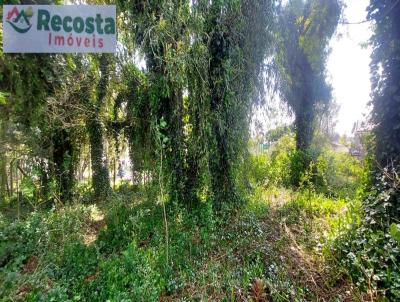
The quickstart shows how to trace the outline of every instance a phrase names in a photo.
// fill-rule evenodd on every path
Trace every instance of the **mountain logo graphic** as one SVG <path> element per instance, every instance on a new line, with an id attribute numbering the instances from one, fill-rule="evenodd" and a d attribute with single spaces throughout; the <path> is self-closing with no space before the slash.
<path id="1" fill-rule="evenodd" d="M 29 31 L 32 26 L 33 25 L 29 22 L 33 15 L 33 12 L 32 7 L 29 7 L 25 10 L 18 11 L 18 9 L 15 5 L 12 10 L 9 11 L 7 15 L 6 22 L 10 24 L 13 28 L 13 29 L 19 33 L 25 33 Z"/>

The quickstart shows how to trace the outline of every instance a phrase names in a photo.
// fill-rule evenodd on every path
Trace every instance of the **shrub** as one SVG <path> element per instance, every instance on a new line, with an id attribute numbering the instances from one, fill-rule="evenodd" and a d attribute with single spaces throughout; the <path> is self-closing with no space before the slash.
<path id="1" fill-rule="evenodd" d="M 149 241 L 152 237 L 157 227 L 158 229 L 163 222 L 161 215 L 161 209 L 157 206 L 146 204 L 140 204 L 133 207 L 121 202 L 117 202 L 109 211 L 106 216 L 105 219 L 107 227 L 101 230 L 97 239 L 96 244 L 99 247 L 101 252 L 109 253 L 118 252 L 126 248 L 134 237 L 139 242 Z"/>
<path id="2" fill-rule="evenodd" d="M 288 186 L 290 183 L 290 170 L 289 170 L 291 159 L 295 149 L 295 143 L 293 135 L 288 134 L 283 136 L 280 140 L 275 143 L 265 152 L 252 155 L 250 159 L 250 163 L 249 167 L 245 167 L 248 171 L 249 178 L 253 186 L 261 185 L 266 187 L 269 186 Z"/>
<path id="3" fill-rule="evenodd" d="M 373 291 L 385 301 L 388 299 L 394 301 L 400 300 L 400 268 L 398 264 L 400 263 L 400 233 L 398 223 L 395 217 L 398 217 L 400 202 L 399 185 L 399 181 L 396 177 L 397 173 L 388 170 L 384 170 L 375 177 L 375 183 L 369 192 L 365 193 L 362 210 L 361 223 L 355 225 L 345 233 L 337 238 L 333 243 L 334 256 L 349 272 L 356 285 L 364 289 L 369 289 Z"/>
<path id="4" fill-rule="evenodd" d="M 48 286 L 47 281 L 50 279 L 55 279 L 62 275 L 60 264 L 60 255 L 63 254 L 65 242 L 76 242 L 82 239 L 82 231 L 85 227 L 85 223 L 88 219 L 89 213 L 88 209 L 83 206 L 74 206 L 72 207 L 66 207 L 61 210 L 57 210 L 53 209 L 48 212 L 36 211 L 29 214 L 25 220 L 18 220 L 11 222 L 4 220 L 0 222 L 0 256 L 1 260 L 0 281 L 0 297 L 8 296 L 11 292 L 19 287 L 25 287 L 30 289 L 25 301 L 45 301 L 42 289 Z M 52 294 L 59 298 L 62 293 L 56 290 Z M 76 251 L 75 256 L 81 253 Z M 86 257 L 81 261 L 87 261 Z"/>
<path id="5" fill-rule="evenodd" d="M 354 198 L 363 184 L 364 174 L 364 164 L 358 159 L 353 157 L 347 153 L 340 153 L 328 148 L 324 148 L 317 158 L 315 163 L 316 169 L 316 173 L 315 184 L 319 191 L 336 197 L 345 198 Z"/>
<path id="6" fill-rule="evenodd" d="M 86 278 L 90 275 L 94 273 L 96 269 L 98 261 L 98 254 L 94 245 L 86 247 L 82 242 L 78 241 L 74 241 L 66 244 L 64 250 L 60 265 L 59 277 L 63 278 L 63 283 L 77 284 L 78 286 Z"/>
<path id="7" fill-rule="evenodd" d="M 390 229 L 378 230 L 374 230 L 364 226 L 360 226 L 351 230 L 345 235 L 338 238 L 335 242 L 334 256 L 348 271 L 352 278 L 354 283 L 360 288 L 364 290 L 368 289 L 376 292 L 379 296 L 388 298 L 396 301 L 400 299 L 400 270 L 398 266 L 400 262 L 400 247 L 399 243 L 390 233 Z"/>
<path id="8" fill-rule="evenodd" d="M 89 301 L 157 301 L 160 295 L 165 283 L 155 268 L 154 264 L 155 258 L 155 253 L 151 250 L 143 250 L 139 248 L 135 242 L 131 242 L 121 256 L 114 256 L 110 259 L 101 263 L 98 274 L 92 277 L 94 278 L 88 281 L 82 290 L 82 295 Z"/>
<path id="9" fill-rule="evenodd" d="M 0 256 L 3 260 L 3 265 L 16 265 L 15 261 L 19 262 L 34 253 L 47 255 L 52 251 L 59 250 L 67 239 L 76 239 L 80 236 L 79 234 L 83 227 L 84 221 L 88 217 L 89 213 L 86 208 L 81 206 L 74 208 L 66 208 L 61 211 L 42 212 L 38 211 L 33 212 L 24 220 L 19 220 L 12 222 L 4 221 L 0 222 L 0 235 L 1 249 Z"/>

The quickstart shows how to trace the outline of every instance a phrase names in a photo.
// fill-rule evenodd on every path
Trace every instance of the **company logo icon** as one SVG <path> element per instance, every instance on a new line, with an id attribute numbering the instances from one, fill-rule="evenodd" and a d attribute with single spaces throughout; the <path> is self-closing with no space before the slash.
<path id="1" fill-rule="evenodd" d="M 25 33 L 29 31 L 32 26 L 30 20 L 33 16 L 33 12 L 32 7 L 28 7 L 25 11 L 23 8 L 20 12 L 16 6 L 15 5 L 8 13 L 7 15 L 6 22 L 10 24 L 13 28 L 13 29 L 19 33 Z"/>

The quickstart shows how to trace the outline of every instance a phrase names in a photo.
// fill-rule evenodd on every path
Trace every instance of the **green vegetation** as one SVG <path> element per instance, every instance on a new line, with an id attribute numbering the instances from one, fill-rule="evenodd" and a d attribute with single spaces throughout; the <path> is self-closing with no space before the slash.
<path id="1" fill-rule="evenodd" d="M 375 24 L 370 43 L 372 47 L 372 114 L 361 137 L 340 138 L 333 130 L 333 120 L 338 110 L 326 78 L 326 63 L 329 52 L 329 42 L 342 18 L 343 2 L 330 0 L 219 0 L 116 1 L 117 11 L 118 53 L 110 54 L 0 54 L 0 301 L 398 301 L 400 297 L 400 245 L 399 114 L 400 1 L 370 1 L 367 18 Z M 268 110 L 270 98 L 278 95 L 294 116 L 293 124 L 253 133 L 257 110 Z M 95 0 L 89 4 L 106 4 L 110 2 Z M 39 1 L 56 5 L 60 1 Z M 28 3 L 24 1 L 9 1 L 13 4 Z"/>
<path id="2" fill-rule="evenodd" d="M 346 293 L 347 289 L 340 285 L 342 275 L 336 276 L 324 272 L 330 267 L 319 267 L 320 272 L 315 272 L 311 264 L 322 259 L 319 249 L 319 242 L 327 239 L 316 236 L 323 226 L 326 216 L 333 225 L 339 224 L 336 220 L 347 203 L 341 199 L 336 201 L 307 191 L 297 193 L 277 188 L 269 190 L 258 187 L 248 201 L 246 206 L 222 218 L 213 214 L 211 209 L 206 203 L 190 214 L 186 209 L 176 209 L 168 215 L 169 236 L 168 259 L 166 254 L 161 205 L 155 205 L 135 195 L 132 200 L 118 192 L 107 204 L 87 205 L 73 205 L 49 211 L 39 211 L 28 214 L 24 220 L 11 222 L 3 218 L 1 235 L 2 247 L 1 295 L 5 301 L 16 299 L 31 301 L 100 301 L 143 300 L 148 301 L 165 300 L 206 299 L 230 301 L 234 299 L 272 299 L 276 301 L 286 301 L 291 299 L 314 300 L 320 297 L 348 296 L 355 293 Z M 315 286 L 308 278 L 316 277 L 318 273 L 324 274 Z M 333 284 L 324 285 L 327 280 Z M 300 228 L 306 232 L 298 232 Z"/>
<path id="3" fill-rule="evenodd" d="M 141 187 L 135 189 L 122 184 L 106 202 L 87 204 L 89 197 L 84 195 L 74 204 L 26 213 L 23 219 L 12 222 L 9 218 L 2 216 L 1 236 L 2 248 L 1 295 L 6 299 L 17 299 L 31 301 L 118 301 L 194 300 L 260 300 L 286 301 L 291 299 L 304 300 L 316 300 L 321 297 L 342 299 L 362 296 L 352 286 L 343 266 L 338 273 L 331 249 L 339 235 L 345 234 L 351 224 L 360 220 L 358 199 L 345 198 L 362 184 L 358 179 L 363 168 L 360 162 L 345 154 L 340 154 L 330 150 L 319 156 L 325 158 L 335 156 L 352 164 L 353 169 L 343 168 L 342 160 L 332 162 L 333 169 L 322 186 L 316 185 L 306 177 L 315 177 L 310 174 L 304 175 L 301 189 L 297 191 L 290 190 L 290 172 L 285 171 L 296 152 L 293 134 L 283 136 L 271 150 L 250 156 L 250 162 L 240 168 L 248 171 L 252 193 L 243 194 L 247 201 L 242 206 L 225 209 L 224 215 L 214 213 L 209 203 L 201 202 L 196 209 L 189 210 L 181 207 L 170 208 L 167 213 L 168 229 L 168 247 L 166 247 L 162 205 L 141 194 L 152 189 Z M 338 186 L 336 182 L 346 173 L 347 185 Z M 333 197 L 324 190 L 335 187 L 338 196 Z M 317 170 L 320 178 L 327 170 Z"/>

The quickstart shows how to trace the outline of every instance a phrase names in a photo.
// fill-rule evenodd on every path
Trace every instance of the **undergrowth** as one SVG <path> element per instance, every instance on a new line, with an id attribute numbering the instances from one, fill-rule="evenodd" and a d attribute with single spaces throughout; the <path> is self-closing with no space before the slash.
<path id="1" fill-rule="evenodd" d="M 308 301 L 316 299 L 318 295 L 334 295 L 327 289 L 320 294 L 311 283 L 305 282 L 308 266 L 304 264 L 304 271 L 296 272 L 290 245 L 301 246 L 307 255 L 295 260 L 308 262 L 302 258 L 320 257 L 320 233 L 323 223 L 338 223 L 335 217 L 347 204 L 342 200 L 333 200 L 312 192 L 305 191 L 299 192 L 275 188 L 268 190 L 258 187 L 248 199 L 246 205 L 239 209 L 232 210 L 230 216 L 216 216 L 206 202 L 199 209 L 189 212 L 184 209 L 168 212 L 169 238 L 169 261 L 167 257 L 161 205 L 142 201 L 126 202 L 120 197 L 100 205 L 72 205 L 46 212 L 32 212 L 23 220 L 9 222 L 3 216 L 1 224 L 1 250 L 0 291 L 1 301 L 171 301 Z M 282 226 L 286 226 L 296 235 L 293 239 Z M 95 239 L 88 240 L 94 233 Z"/>

